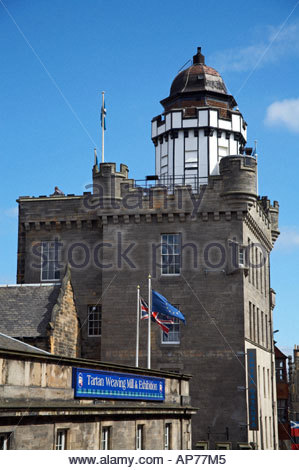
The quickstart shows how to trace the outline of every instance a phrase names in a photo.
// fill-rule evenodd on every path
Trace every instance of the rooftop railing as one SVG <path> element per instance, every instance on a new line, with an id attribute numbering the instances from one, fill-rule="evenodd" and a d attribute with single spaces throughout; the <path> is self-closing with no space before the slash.
<path id="1" fill-rule="evenodd" d="M 194 192 L 199 192 L 202 185 L 206 185 L 208 182 L 208 177 L 202 177 L 200 178 L 194 175 L 192 176 L 181 175 L 171 176 L 161 175 L 163 176 L 150 175 L 152 176 L 147 176 L 145 180 L 135 180 L 134 184 L 136 188 L 142 188 L 146 191 L 152 188 L 164 188 L 168 190 L 168 192 L 174 192 L 176 187 L 186 186 L 190 186 Z"/>

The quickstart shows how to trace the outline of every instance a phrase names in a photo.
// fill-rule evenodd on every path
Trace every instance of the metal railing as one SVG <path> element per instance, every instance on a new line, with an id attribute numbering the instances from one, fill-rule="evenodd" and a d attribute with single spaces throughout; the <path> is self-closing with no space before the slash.
<path id="1" fill-rule="evenodd" d="M 148 190 L 153 187 L 158 188 L 158 187 L 167 189 L 169 193 L 170 192 L 174 192 L 176 187 L 186 186 L 190 186 L 193 192 L 199 192 L 202 185 L 206 185 L 208 182 L 208 177 L 202 177 L 200 178 L 194 175 L 192 176 L 181 175 L 171 176 L 161 175 L 163 176 L 152 176 L 148 177 L 144 180 L 135 180 L 133 185 L 137 188 L 143 188 L 144 190 Z"/>

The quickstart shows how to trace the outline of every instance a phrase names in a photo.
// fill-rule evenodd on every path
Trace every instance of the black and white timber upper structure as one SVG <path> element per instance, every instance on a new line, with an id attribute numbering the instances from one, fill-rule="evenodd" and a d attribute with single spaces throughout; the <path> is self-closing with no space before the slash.
<path id="1" fill-rule="evenodd" d="M 209 175 L 219 175 L 219 161 L 223 156 L 240 154 L 240 147 L 244 147 L 246 143 L 246 124 L 233 96 L 229 95 L 223 80 L 218 72 L 205 64 L 205 59 L 199 46 L 197 53 L 193 58 L 193 64 L 178 74 L 172 83 L 169 96 L 161 101 L 164 112 L 152 119 L 152 139 L 155 146 L 155 158 L 156 174 L 159 178 L 160 183 L 167 185 L 190 184 L 195 188 L 206 182 Z"/>

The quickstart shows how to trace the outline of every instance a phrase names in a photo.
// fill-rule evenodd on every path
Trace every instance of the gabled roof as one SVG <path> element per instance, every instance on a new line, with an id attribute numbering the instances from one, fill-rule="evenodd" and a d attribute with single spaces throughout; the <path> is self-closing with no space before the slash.
<path id="1" fill-rule="evenodd" d="M 51 315 L 58 298 L 61 288 L 61 284 L 52 284 L 30 285 L 26 285 L 0 286 L 0 331 L 6 335 L 19 338 L 32 337 L 47 337 L 46 329 L 48 324 L 51 320 Z"/>
<path id="2" fill-rule="evenodd" d="M 2 350 L 15 351 L 22 352 L 26 352 L 34 354 L 38 353 L 45 354 L 50 354 L 50 353 L 30 345 L 11 337 L 4 334 L 0 333 L 0 349 Z"/>
<path id="3" fill-rule="evenodd" d="M 288 355 L 287 357 L 275 344 L 274 351 L 275 349 L 275 358 L 277 358 L 288 359 Z"/>

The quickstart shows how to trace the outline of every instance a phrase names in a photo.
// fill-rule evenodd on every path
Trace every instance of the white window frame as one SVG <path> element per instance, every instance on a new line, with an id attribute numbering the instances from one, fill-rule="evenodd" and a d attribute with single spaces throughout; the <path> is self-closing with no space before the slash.
<path id="1" fill-rule="evenodd" d="M 250 444 L 246 443 L 238 443 L 238 449 L 241 450 L 252 450 L 252 448 Z"/>
<path id="2" fill-rule="evenodd" d="M 164 432 L 164 450 L 170 450 L 171 448 L 171 423 L 165 423 Z"/>
<path id="3" fill-rule="evenodd" d="M 241 246 L 241 248 L 239 245 L 239 266 L 241 267 L 245 267 L 246 265 L 246 257 L 245 248 Z"/>
<path id="4" fill-rule="evenodd" d="M 109 450 L 110 448 L 110 439 L 111 431 L 110 426 L 103 426 L 101 430 L 101 449 L 104 450 Z"/>
<path id="5" fill-rule="evenodd" d="M 102 314 L 101 305 L 88 305 L 88 318 L 87 325 L 88 333 L 88 337 L 100 337 L 101 335 L 102 318 Z M 100 317 L 98 319 L 94 319 L 94 315 L 96 315 L 97 313 Z M 99 331 L 99 334 L 94 334 L 95 330 Z M 98 323 L 98 324 L 97 328 L 95 325 Z"/>
<path id="6" fill-rule="evenodd" d="M 136 431 L 136 450 L 143 450 L 144 448 L 144 425 L 142 424 L 137 424 Z"/>
<path id="7" fill-rule="evenodd" d="M 227 145 L 228 146 L 222 145 L 218 145 L 218 163 L 221 159 L 221 158 L 225 157 L 229 155 L 229 146 Z"/>
<path id="8" fill-rule="evenodd" d="M 180 326 L 180 321 L 178 318 L 172 317 L 173 324 L 167 324 L 168 329 L 169 327 L 169 332 L 167 336 L 162 330 L 161 333 L 161 343 L 164 344 L 180 344 L 180 335 L 181 331 Z"/>
<path id="9" fill-rule="evenodd" d="M 56 434 L 55 450 L 66 450 L 67 440 L 67 429 L 57 429 Z"/>
<path id="10" fill-rule="evenodd" d="M 197 443 L 196 441 L 195 447 L 196 449 L 201 450 L 208 450 L 209 448 L 208 441 L 198 441 Z"/>
<path id="11" fill-rule="evenodd" d="M 41 281 L 44 282 L 52 281 L 56 282 L 60 281 L 61 276 L 60 269 L 58 269 L 54 266 L 59 264 L 60 259 L 58 247 L 55 247 L 55 243 L 57 243 L 57 240 L 46 240 L 41 242 Z M 49 259 L 49 253 L 53 253 L 49 251 L 50 245 L 54 245 L 54 258 L 50 257 Z M 49 276 L 50 271 L 49 267 L 49 263 L 54 263 L 53 269 L 54 277 Z M 47 255 L 47 261 L 43 258 Z M 55 273 L 58 273 L 58 277 L 55 277 Z M 57 259 L 55 258 L 57 254 Z M 47 274 L 45 277 L 45 272 Z M 46 267 L 43 265 L 46 264 Z"/>
<path id="12" fill-rule="evenodd" d="M 0 446 L 1 444 L 0 450 L 9 450 L 9 441 L 11 434 L 12 433 L 0 433 Z"/>
<path id="13" fill-rule="evenodd" d="M 161 275 L 166 276 L 179 276 L 181 272 L 181 267 L 182 263 L 181 256 L 181 233 L 162 233 L 161 236 Z M 170 237 L 176 237 L 175 243 L 173 239 L 171 241 Z M 174 272 L 169 272 L 174 268 Z"/>
<path id="14" fill-rule="evenodd" d="M 216 450 L 223 450 L 221 449 L 226 450 L 230 450 L 231 448 L 231 443 L 229 442 L 220 442 L 216 443 Z"/>

